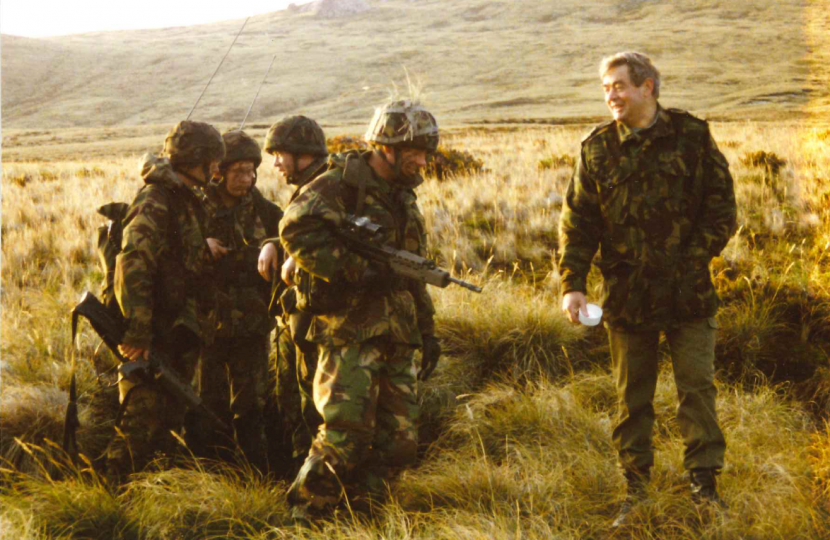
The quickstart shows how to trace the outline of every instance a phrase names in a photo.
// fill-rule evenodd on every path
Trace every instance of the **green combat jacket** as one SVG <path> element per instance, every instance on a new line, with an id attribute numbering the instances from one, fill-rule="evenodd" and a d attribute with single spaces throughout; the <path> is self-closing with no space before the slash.
<path id="1" fill-rule="evenodd" d="M 185 327 L 204 342 L 212 341 L 215 311 L 215 289 L 210 282 L 212 269 L 211 257 L 203 230 L 205 217 L 202 192 L 185 186 L 166 159 L 146 154 L 141 171 L 145 184 L 131 205 L 124 220 L 122 251 L 117 256 L 113 283 L 115 296 L 128 323 L 128 328 L 123 341 L 127 345 L 146 348 L 155 340 L 179 326 Z"/>
<path id="2" fill-rule="evenodd" d="M 592 258 L 599 247 L 600 257 L 596 263 L 602 272 L 604 319 L 609 327 L 627 329 L 660 329 L 688 320 L 714 316 L 719 302 L 709 272 L 709 261 L 719 254 L 736 229 L 736 203 L 728 164 L 712 138 L 707 123 L 683 111 L 658 107 L 656 123 L 651 127 L 635 133 L 621 123 L 610 122 L 597 127 L 582 143 L 580 156 L 563 204 L 559 237 L 561 255 L 559 263 L 563 293 L 586 290 L 586 279 Z"/>
<path id="3" fill-rule="evenodd" d="M 263 279 L 257 271 L 259 246 L 265 238 L 277 234 L 282 212 L 277 205 L 269 201 L 254 187 L 232 207 L 225 207 L 218 191 L 224 188 L 215 182 L 206 187 L 208 219 L 207 238 L 217 238 L 229 251 L 215 263 L 216 284 L 221 294 L 216 337 L 235 337 L 268 334 L 273 327 L 273 320 L 268 313 L 271 284 Z"/>
<path id="4" fill-rule="evenodd" d="M 301 189 L 312 180 L 327 170 L 328 166 L 328 156 L 317 156 L 303 171 L 289 179 L 288 183 L 297 186 L 289 200 L 289 204 L 298 196 Z M 282 269 L 278 267 L 271 293 L 270 310 L 271 315 L 277 316 L 281 313 L 285 304 L 292 306 L 296 306 L 296 288 L 292 287 L 286 290 L 284 284 L 278 276 Z M 280 261 L 285 260 L 282 256 L 282 248 L 278 234 L 274 234 L 274 236 L 263 240 L 261 247 L 268 243 L 273 243 L 277 248 L 280 255 Z M 281 300 L 281 295 L 287 296 Z"/>
<path id="5" fill-rule="evenodd" d="M 335 235 L 335 229 L 341 226 L 346 213 L 356 213 L 359 186 L 363 183 L 365 187 L 364 207 L 360 214 L 383 227 L 385 244 L 426 256 L 426 231 L 424 219 L 418 208 L 414 188 L 422 182 L 420 176 L 407 186 L 390 183 L 375 174 L 367 162 L 371 152 L 360 153 L 353 151 L 330 158 L 331 169 L 308 184 L 287 208 L 279 228 L 283 246 L 305 272 L 298 272 L 299 305 L 316 314 L 306 339 L 315 343 L 334 346 L 356 343 L 378 336 L 389 336 L 395 342 L 421 346 L 421 334 L 434 334 L 434 307 L 424 284 L 406 279 L 394 279 L 391 287 L 384 288 L 374 287 L 366 278 L 369 261 L 348 249 L 345 243 Z M 381 273 L 389 270 L 376 268 Z"/>

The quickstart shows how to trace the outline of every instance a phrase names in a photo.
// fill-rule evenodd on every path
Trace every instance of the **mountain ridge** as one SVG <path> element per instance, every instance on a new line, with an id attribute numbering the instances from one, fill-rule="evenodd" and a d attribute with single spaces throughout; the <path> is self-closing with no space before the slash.
<path id="1" fill-rule="evenodd" d="M 803 0 L 761 1 L 750 4 L 711 0 L 685 4 L 654 0 L 602 0 L 587 4 L 571 0 L 549 3 L 529 1 L 465 0 L 449 3 L 436 0 L 361 0 L 369 9 L 344 17 L 324 18 L 306 5 L 251 17 L 192 117 L 215 122 L 240 122 L 250 105 L 272 58 L 276 58 L 248 122 L 267 122 L 283 115 L 303 113 L 328 122 L 352 122 L 369 118 L 373 105 L 387 98 L 394 83 L 405 85 L 405 71 L 425 84 L 425 102 L 444 119 L 457 123 L 593 118 L 606 115 L 595 69 L 602 57 L 619 50 L 636 49 L 650 54 L 664 75 L 664 105 L 685 108 L 712 117 L 757 119 L 805 114 L 818 101 L 826 108 L 829 89 L 815 80 L 806 18 L 812 4 Z M 2 35 L 3 128 L 60 128 L 168 123 L 186 115 L 241 27 L 243 19 L 187 27 L 91 33 L 39 39 Z"/>

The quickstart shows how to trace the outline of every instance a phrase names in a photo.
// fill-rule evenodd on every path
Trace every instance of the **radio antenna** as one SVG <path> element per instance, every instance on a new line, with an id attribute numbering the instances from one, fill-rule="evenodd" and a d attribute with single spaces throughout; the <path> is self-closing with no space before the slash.
<path id="1" fill-rule="evenodd" d="M 274 54 L 267 70 L 258 88 L 255 96 L 248 110 L 245 115 L 239 128 L 240 132 L 242 130 L 249 115 L 253 107 L 257 100 L 261 90 L 267 78 L 273 64 L 278 54 Z"/>
<path id="2" fill-rule="evenodd" d="M 214 72 L 203 89 L 187 116 L 185 120 L 189 120 L 193 112 L 210 84 L 215 76 L 218 72 L 233 46 L 244 29 L 250 17 L 245 19 L 245 20 L 242 26 L 225 54 Z"/>

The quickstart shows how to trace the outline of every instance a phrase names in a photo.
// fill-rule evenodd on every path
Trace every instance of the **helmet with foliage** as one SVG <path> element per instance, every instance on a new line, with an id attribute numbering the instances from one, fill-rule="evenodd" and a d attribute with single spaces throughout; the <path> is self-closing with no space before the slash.
<path id="1" fill-rule="evenodd" d="M 433 152 L 437 150 L 439 138 L 438 125 L 434 116 L 419 104 L 410 100 L 397 100 L 376 108 L 374 116 L 365 134 L 365 139 L 371 143 L 376 143 L 388 146 L 398 146 L 416 148 L 429 152 Z"/>
<path id="2" fill-rule="evenodd" d="M 265 140 L 264 150 L 271 154 L 281 150 L 292 154 L 306 154 L 324 156 L 328 154 L 324 132 L 317 122 L 307 117 L 299 115 L 284 118 L 270 127 Z"/>
<path id="3" fill-rule="evenodd" d="M 179 123 L 168 132 L 164 144 L 163 153 L 169 158 L 172 165 L 175 169 L 187 169 L 202 165 L 208 164 L 212 161 L 221 161 L 225 155 L 225 145 L 223 139 L 218 130 L 209 124 L 185 120 Z"/>
<path id="4" fill-rule="evenodd" d="M 239 130 L 227 131 L 222 136 L 226 150 L 225 156 L 220 165 L 220 169 L 225 169 L 236 162 L 243 161 L 250 161 L 254 163 L 254 167 L 258 168 L 262 161 L 262 157 L 261 150 L 258 143 L 250 136 L 244 132 Z"/>

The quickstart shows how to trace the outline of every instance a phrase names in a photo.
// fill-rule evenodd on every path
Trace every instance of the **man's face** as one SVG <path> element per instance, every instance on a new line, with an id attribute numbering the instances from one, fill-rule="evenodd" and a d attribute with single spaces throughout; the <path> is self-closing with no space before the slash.
<path id="1" fill-rule="evenodd" d="M 614 119 L 625 124 L 630 125 L 642 117 L 648 109 L 652 97 L 653 79 L 647 79 L 639 87 L 634 85 L 631 80 L 628 65 L 623 64 L 609 69 L 602 78 L 602 85 L 606 103 Z"/>
<path id="2" fill-rule="evenodd" d="M 276 151 L 274 154 L 275 159 L 274 163 L 274 167 L 278 169 L 278 171 L 286 182 L 296 171 L 295 168 L 296 166 L 293 155 L 284 151 Z"/>
<path id="3" fill-rule="evenodd" d="M 225 185 L 225 189 L 231 197 L 239 198 L 243 197 L 249 192 L 253 185 L 256 168 L 253 162 L 249 161 L 234 162 L 224 173 Z"/>
<path id="4" fill-rule="evenodd" d="M 394 152 L 397 151 L 399 153 L 401 162 L 401 175 L 404 177 L 412 177 L 420 173 L 426 166 L 427 152 L 422 149 L 404 147 L 400 147 L 396 150 L 391 148 L 386 149 L 388 159 L 393 164 L 395 157 Z"/>

